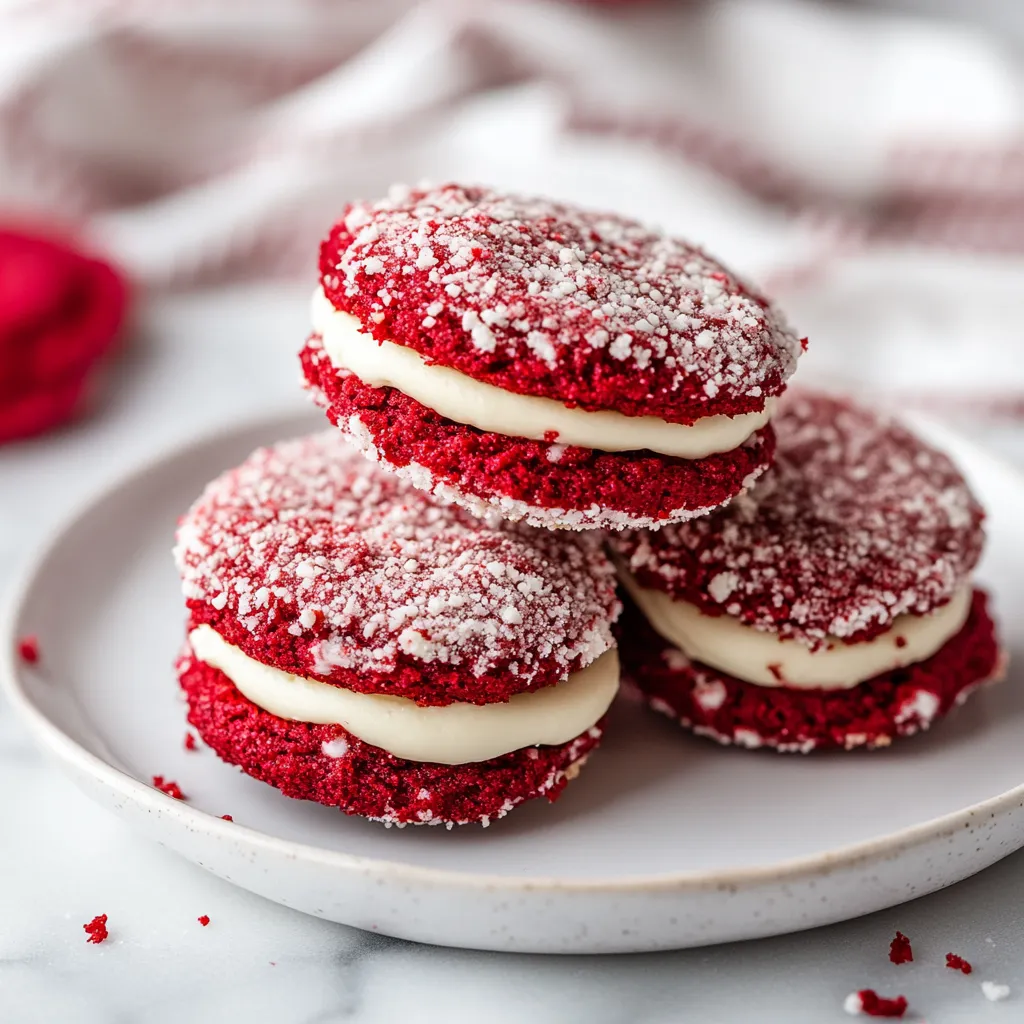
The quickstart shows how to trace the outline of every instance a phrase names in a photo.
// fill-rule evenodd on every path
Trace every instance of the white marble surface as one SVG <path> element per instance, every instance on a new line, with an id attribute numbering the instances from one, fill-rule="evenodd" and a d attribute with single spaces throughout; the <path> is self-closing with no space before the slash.
<path id="1" fill-rule="evenodd" d="M 907 1019 L 937 1024 L 1024 1020 L 1024 933 L 1018 909 L 1024 896 L 1024 852 L 945 892 L 859 921 L 797 936 L 710 949 L 620 958 L 548 958 L 464 952 L 417 946 L 309 919 L 233 888 L 133 834 L 80 795 L 38 755 L 6 707 L 0 705 L 0 1022 L 167 1024 L 237 1021 L 300 1024 L 459 1021 L 614 1024 L 629 1022 L 822 1022 L 846 1020 L 842 999 L 857 987 L 908 995 L 914 1011 Z M 164 298 L 143 308 L 133 343 L 111 373 L 99 412 L 71 429 L 28 444 L 0 449 L 0 587 L 4 588 L 25 555 L 74 502 L 158 448 L 261 411 L 302 407 L 294 355 L 306 327 L 305 289 L 263 288 Z M 918 962 L 896 969 L 885 960 L 888 942 L 897 927 L 911 936 Z M 86 945 L 81 925 L 99 912 L 110 915 L 111 940 L 100 946 Z M 1024 462 L 1024 431 L 989 431 L 988 440 Z M 986 979 L 1009 983 L 1014 991 L 1005 1004 L 987 1004 L 978 984 Z M 959 952 L 977 965 L 968 979 L 941 966 L 948 951 Z M 205 930 L 195 920 L 203 913 L 212 919 Z"/>

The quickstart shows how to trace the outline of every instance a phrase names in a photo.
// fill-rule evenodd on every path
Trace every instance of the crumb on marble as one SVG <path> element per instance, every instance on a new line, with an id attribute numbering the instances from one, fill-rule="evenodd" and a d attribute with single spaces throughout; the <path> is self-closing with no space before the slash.
<path id="1" fill-rule="evenodd" d="M 966 975 L 971 974 L 973 970 L 972 965 L 965 959 L 954 953 L 946 953 L 946 967 L 953 970 L 957 970 Z"/>
<path id="2" fill-rule="evenodd" d="M 87 934 L 87 943 L 98 944 L 103 942 L 110 936 L 106 926 L 108 918 L 107 914 L 96 915 L 90 922 L 83 925 L 83 929 Z"/>
<path id="3" fill-rule="evenodd" d="M 913 961 L 913 956 L 911 944 L 909 938 L 898 930 L 890 945 L 889 954 L 889 958 L 892 963 L 898 965 Z"/>
<path id="4" fill-rule="evenodd" d="M 901 995 L 889 998 L 880 996 L 873 989 L 865 989 L 849 994 L 843 1004 L 844 1011 L 853 1016 L 861 1015 L 882 1018 L 902 1018 L 906 1012 L 908 1005 L 907 999 Z"/>

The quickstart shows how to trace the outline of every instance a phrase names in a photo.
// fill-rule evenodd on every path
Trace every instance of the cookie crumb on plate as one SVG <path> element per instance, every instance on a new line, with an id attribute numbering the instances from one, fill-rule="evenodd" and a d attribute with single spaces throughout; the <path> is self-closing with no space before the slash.
<path id="1" fill-rule="evenodd" d="M 19 639 L 18 644 L 18 653 L 21 660 L 29 664 L 34 664 L 38 662 L 40 657 L 38 638 L 34 635 L 28 635 Z"/>
<path id="2" fill-rule="evenodd" d="M 161 775 L 154 775 L 152 781 L 153 786 L 161 792 L 177 800 L 183 801 L 187 799 L 177 783 L 171 780 L 166 779 Z"/>

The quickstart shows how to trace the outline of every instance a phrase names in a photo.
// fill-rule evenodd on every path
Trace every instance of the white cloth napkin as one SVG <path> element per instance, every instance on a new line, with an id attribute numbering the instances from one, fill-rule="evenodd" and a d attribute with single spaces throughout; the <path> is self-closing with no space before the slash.
<path id="1" fill-rule="evenodd" d="M 621 209 L 691 237 L 771 289 L 812 344 L 801 378 L 823 377 L 852 385 L 1012 412 L 1024 392 L 1020 326 L 1024 318 L 1024 66 L 998 36 L 956 24 L 807 0 L 718 0 L 614 6 L 541 0 L 275 0 L 165 4 L 93 0 L 0 2 L 0 202 L 74 221 L 149 287 L 179 287 L 281 273 L 312 277 L 316 241 L 349 197 L 381 193 L 392 180 L 473 180 Z"/>

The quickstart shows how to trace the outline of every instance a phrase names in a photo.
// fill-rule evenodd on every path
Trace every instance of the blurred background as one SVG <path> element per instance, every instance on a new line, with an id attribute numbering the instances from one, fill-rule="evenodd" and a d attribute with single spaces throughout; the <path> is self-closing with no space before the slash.
<path id="1" fill-rule="evenodd" d="M 0 606 L 22 562 L 81 500 L 159 451 L 232 423 L 305 407 L 296 355 L 308 331 L 317 242 L 350 198 L 380 195 L 394 181 L 463 179 L 629 212 L 694 240 L 769 291 L 811 343 L 796 380 L 840 385 L 884 403 L 925 408 L 1024 465 L 1024 7 L 1022 0 L 421 0 L 0 0 Z M 158 908 L 204 895 L 203 914 L 230 905 L 237 921 L 251 921 L 261 964 L 297 948 L 292 990 L 318 1000 L 318 950 L 333 950 L 329 984 L 358 986 L 360 956 L 341 932 L 317 931 L 263 904 L 248 904 L 91 808 L 45 768 L 6 706 L 0 706 L 0 877 L 17 880 L 24 897 L 5 904 L 0 952 L 18 972 L 4 1000 L 63 1007 L 77 1020 L 94 989 L 127 1007 L 122 976 L 98 973 L 79 924 L 97 911 L 130 906 L 143 936 L 131 949 L 160 1006 L 153 1020 L 179 1019 L 181 992 L 220 1007 L 243 996 L 207 948 L 168 929 Z M 497 978 L 513 977 L 508 960 L 428 958 L 421 950 L 393 995 L 418 1008 L 420 991 L 456 992 L 491 1008 Z M 735 988 L 738 963 L 765 986 L 800 940 L 731 951 L 717 974 L 707 953 L 658 961 L 682 980 L 710 977 L 714 991 Z M 946 918 L 988 930 L 1013 878 L 1006 872 L 955 889 Z M 597 965 L 589 983 L 565 989 L 568 996 L 632 1008 L 633 995 Z M 834 940 L 841 955 L 859 964 L 876 946 L 851 930 Z M 263 981 L 245 997 L 294 1020 L 296 994 L 286 1006 Z M 819 996 L 839 1014 L 835 993 L 821 980 Z M 649 960 L 633 962 L 646 990 Z M 398 947 L 380 945 L 385 965 Z M 918 921 L 904 908 L 898 927 Z"/>
<path id="2" fill-rule="evenodd" d="M 115 452 L 119 462 L 230 420 L 300 403 L 295 354 L 305 334 L 317 241 L 350 197 L 379 195 L 393 182 L 460 178 L 626 211 L 694 239 L 772 293 L 811 344 L 799 380 L 824 381 L 956 419 L 1024 463 L 1024 357 L 1024 6 L 1015 0 L 620 0 L 262 0 L 241 4 L 220 0 L 6 0 L 0 3 L 0 439 L 11 440 L 75 418 L 55 435 L 0 447 L 5 487 L 44 487 L 65 463 L 92 481 Z M 32 245 L 36 234 L 64 239 L 116 267 L 126 287 L 120 297 L 59 246 Z M 102 357 L 105 373 L 95 381 L 88 370 Z"/>

